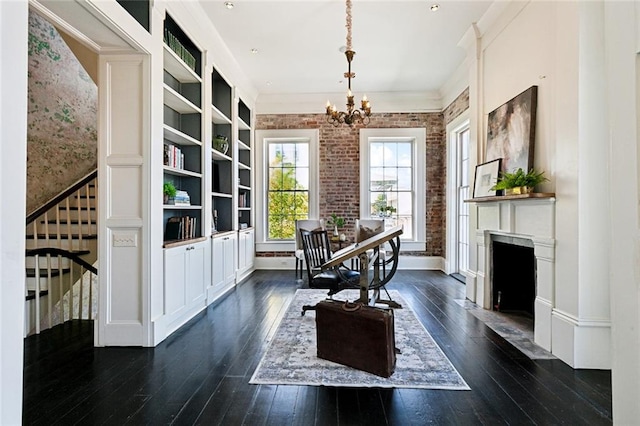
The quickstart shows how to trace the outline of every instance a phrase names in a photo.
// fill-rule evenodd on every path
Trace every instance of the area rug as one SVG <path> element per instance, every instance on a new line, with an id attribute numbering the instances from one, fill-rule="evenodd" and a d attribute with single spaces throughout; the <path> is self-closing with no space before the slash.
<path id="1" fill-rule="evenodd" d="M 396 347 L 402 352 L 397 356 L 395 373 L 389 378 L 383 378 L 372 374 L 318 358 L 316 354 L 316 338 L 315 311 L 308 311 L 305 316 L 301 316 L 302 305 L 313 305 L 326 298 L 326 290 L 313 290 L 299 289 L 296 293 L 282 319 L 249 383 L 254 384 L 303 385 L 347 387 L 416 388 L 427 389 L 470 390 L 466 383 L 414 314 L 410 307 L 397 291 L 390 291 L 392 299 L 400 303 L 404 308 L 394 310 Z M 338 293 L 334 298 L 338 300 L 354 300 L 358 298 L 358 291 L 349 290 Z"/>

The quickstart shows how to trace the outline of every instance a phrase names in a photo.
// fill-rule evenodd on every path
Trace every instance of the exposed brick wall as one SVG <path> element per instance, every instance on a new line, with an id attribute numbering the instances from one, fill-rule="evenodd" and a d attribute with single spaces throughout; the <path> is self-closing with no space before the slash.
<path id="1" fill-rule="evenodd" d="M 443 110 L 443 114 L 444 118 L 445 126 L 452 122 L 452 121 L 469 108 L 469 88 L 467 87 L 452 103 Z"/>
<path id="2" fill-rule="evenodd" d="M 256 130 L 285 129 L 319 129 L 319 160 L 320 196 L 319 201 L 320 217 L 325 218 L 334 212 L 346 219 L 347 223 L 343 231 L 353 238 L 353 224 L 360 214 L 359 199 L 360 184 L 359 171 L 359 127 L 340 126 L 336 127 L 326 122 L 324 114 L 278 114 L 276 115 L 256 115 Z M 367 128 L 426 128 L 426 235 L 426 250 L 418 254 L 425 256 L 443 256 L 445 251 L 445 227 L 446 203 L 445 196 L 446 174 L 446 147 L 444 118 L 442 113 L 386 113 L 373 114 Z M 271 257 L 275 253 L 257 253 L 258 256 Z"/>

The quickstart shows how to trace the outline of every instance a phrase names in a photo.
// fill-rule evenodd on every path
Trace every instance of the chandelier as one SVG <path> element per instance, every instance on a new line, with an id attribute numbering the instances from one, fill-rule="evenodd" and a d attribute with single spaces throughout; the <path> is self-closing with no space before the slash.
<path id="1" fill-rule="evenodd" d="M 351 4 L 351 0 L 346 0 L 346 26 L 347 30 L 346 45 L 346 49 L 345 53 L 348 64 L 348 70 L 343 76 L 348 79 L 347 106 L 347 111 L 337 111 L 336 106 L 327 101 L 326 109 L 327 121 L 337 127 L 343 123 L 352 126 L 356 123 L 365 125 L 369 123 L 369 119 L 371 112 L 371 108 L 370 103 L 365 94 L 361 101 L 361 108 L 355 109 L 354 97 L 351 91 L 351 79 L 355 77 L 355 73 L 351 72 L 351 63 L 355 54 L 352 48 L 352 37 L 351 33 L 352 29 Z"/>

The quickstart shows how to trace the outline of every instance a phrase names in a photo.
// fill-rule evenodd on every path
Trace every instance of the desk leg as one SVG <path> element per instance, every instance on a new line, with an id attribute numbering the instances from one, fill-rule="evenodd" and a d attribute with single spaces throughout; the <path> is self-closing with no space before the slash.
<path id="1" fill-rule="evenodd" d="M 359 283 L 360 291 L 360 295 L 359 302 L 368 305 L 369 301 L 368 295 L 369 285 L 368 273 L 369 269 L 368 264 L 368 256 L 365 251 L 358 256 L 360 265 L 360 279 Z"/>

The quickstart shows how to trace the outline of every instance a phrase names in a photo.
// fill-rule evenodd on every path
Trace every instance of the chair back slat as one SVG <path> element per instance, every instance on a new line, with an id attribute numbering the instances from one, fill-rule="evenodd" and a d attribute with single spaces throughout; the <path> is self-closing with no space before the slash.
<path id="1" fill-rule="evenodd" d="M 309 279 L 312 279 L 313 271 L 318 269 L 331 258 L 331 251 L 329 239 L 327 231 L 324 229 L 318 229 L 310 231 L 302 229 L 300 231 L 300 237 L 302 242 Z"/>

